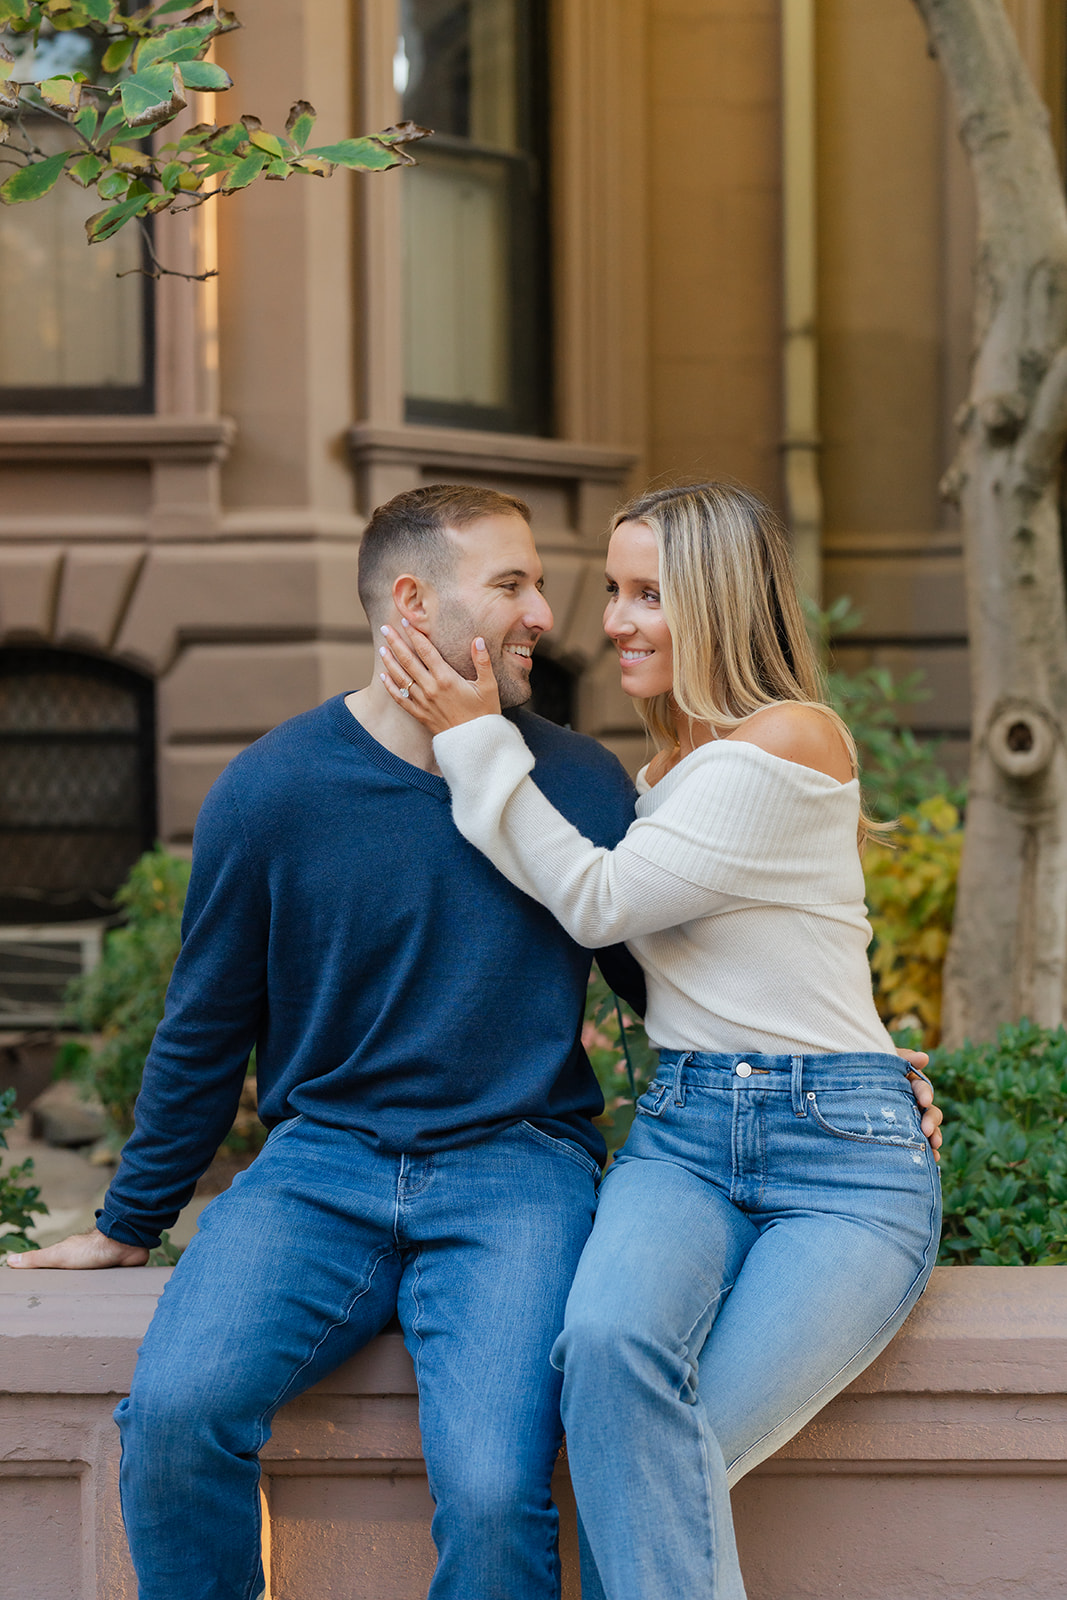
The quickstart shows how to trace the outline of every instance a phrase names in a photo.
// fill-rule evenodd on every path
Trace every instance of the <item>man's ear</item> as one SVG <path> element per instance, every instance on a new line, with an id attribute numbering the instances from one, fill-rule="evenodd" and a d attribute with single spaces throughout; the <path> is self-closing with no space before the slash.
<path id="1" fill-rule="evenodd" d="M 399 615 L 417 627 L 425 628 L 432 619 L 435 609 L 435 594 L 431 586 L 411 574 L 401 574 L 394 581 L 391 592 L 394 606 Z"/>

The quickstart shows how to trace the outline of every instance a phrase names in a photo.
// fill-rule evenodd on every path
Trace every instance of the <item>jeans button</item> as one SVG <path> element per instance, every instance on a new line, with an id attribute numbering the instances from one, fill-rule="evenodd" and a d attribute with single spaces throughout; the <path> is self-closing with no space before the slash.
<path id="1" fill-rule="evenodd" d="M 746 1078 L 752 1074 L 753 1069 L 750 1063 L 746 1062 L 740 1062 L 735 1069 L 736 1075 Z"/>

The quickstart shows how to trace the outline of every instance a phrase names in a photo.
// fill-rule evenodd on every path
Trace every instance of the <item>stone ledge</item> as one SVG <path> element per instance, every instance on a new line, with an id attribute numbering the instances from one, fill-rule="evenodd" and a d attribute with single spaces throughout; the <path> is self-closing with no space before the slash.
<path id="1" fill-rule="evenodd" d="M 145 415 L 41 416 L 0 416 L 0 462 L 126 461 L 219 462 L 228 454 L 236 425 L 228 418 Z"/>
<path id="2" fill-rule="evenodd" d="M 423 466 L 483 473 L 546 477 L 584 478 L 615 485 L 632 469 L 638 457 L 632 451 L 549 438 L 412 424 L 391 426 L 361 422 L 349 428 L 348 449 L 355 464 L 417 461 Z"/>
<path id="3" fill-rule="evenodd" d="M 1067 1466 L 1067 1272 L 1060 1268 L 937 1268 L 924 1298 L 884 1355 L 777 1454 L 749 1475 L 734 1491 L 735 1516 L 749 1600 L 943 1600 L 946 1594 L 980 1600 L 1063 1600 Z M 117 1436 L 109 1414 L 132 1376 L 137 1347 L 169 1273 L 158 1269 L 22 1275 L 0 1268 L 0 1540 L 20 1577 L 19 1600 L 126 1600 L 134 1592 L 117 1510 Z M 414 1375 L 399 1333 L 390 1329 L 326 1380 L 281 1410 L 262 1461 L 274 1600 L 422 1600 L 432 1571 L 431 1506 L 421 1459 Z M 563 1462 L 554 1482 L 563 1526 L 564 1600 L 579 1600 L 571 1493 Z M 33 1554 L 44 1542 L 50 1555 L 44 1566 Z"/>

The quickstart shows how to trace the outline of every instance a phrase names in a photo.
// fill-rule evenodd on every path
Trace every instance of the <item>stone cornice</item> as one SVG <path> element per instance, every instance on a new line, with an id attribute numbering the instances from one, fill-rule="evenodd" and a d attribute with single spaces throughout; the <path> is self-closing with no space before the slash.
<path id="1" fill-rule="evenodd" d="M 635 465 L 637 454 L 624 449 L 530 436 L 417 425 L 394 426 L 365 422 L 350 427 L 347 438 L 350 455 L 355 465 L 418 462 L 421 466 L 492 474 L 582 479 L 617 485 Z"/>
<path id="2" fill-rule="evenodd" d="M 161 462 L 214 463 L 226 458 L 236 427 L 231 419 L 193 416 L 125 415 L 61 416 L 0 416 L 0 462 Z"/>

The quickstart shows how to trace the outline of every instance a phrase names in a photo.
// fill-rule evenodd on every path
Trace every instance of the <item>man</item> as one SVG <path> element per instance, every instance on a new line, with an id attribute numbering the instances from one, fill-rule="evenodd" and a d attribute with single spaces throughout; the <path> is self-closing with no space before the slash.
<path id="1" fill-rule="evenodd" d="M 94 1231 L 33 1255 L 33 1267 L 137 1266 L 183 1205 L 231 1124 L 251 1047 L 256 1044 L 261 1116 L 272 1131 L 254 1166 L 206 1209 L 148 1330 L 130 1396 L 115 1413 L 123 1436 L 122 1503 L 142 1600 L 247 1600 L 260 1593 L 258 1455 L 275 1410 L 354 1353 L 398 1313 L 418 1375 L 424 1456 L 436 1506 L 434 1600 L 550 1600 L 559 1593 L 556 1520 L 548 1486 L 559 1444 L 558 1377 L 547 1359 L 592 1216 L 603 1146 L 592 1120 L 603 1103 L 579 1040 L 589 959 L 544 910 L 510 886 L 455 830 L 428 736 L 394 705 L 376 675 L 369 686 L 286 723 L 237 757 L 211 790 L 198 820 L 182 950 L 144 1076 L 136 1123 Z M 487 489 L 431 486 L 400 495 L 373 515 L 360 548 L 360 595 L 372 625 L 415 623 L 469 676 L 471 638 L 486 638 L 506 708 L 528 700 L 532 650 L 551 622 L 525 504 Z M 613 846 L 633 818 L 633 787 L 617 762 L 593 741 L 516 710 L 545 792 L 594 841 Z M 615 984 L 641 985 L 623 951 L 605 960 Z"/>
<path id="2" fill-rule="evenodd" d="M 548 1486 L 559 1442 L 559 1379 L 547 1360 L 590 1221 L 603 1146 L 591 1120 L 602 1102 L 579 1040 L 589 956 L 458 836 L 427 734 L 395 705 L 378 680 L 283 725 L 239 756 L 211 790 L 198 823 L 181 954 L 146 1069 L 136 1125 L 94 1231 L 16 1261 L 20 1267 L 136 1266 L 185 1202 L 233 1119 L 249 1051 L 256 1044 L 260 1109 L 271 1135 L 252 1168 L 206 1209 L 146 1335 L 129 1401 L 121 1402 L 123 1508 L 143 1600 L 250 1600 L 260 1593 L 258 1455 L 276 1409 L 352 1355 L 398 1313 L 418 1376 L 422 1435 L 439 1557 L 431 1600 L 553 1600 L 560 1593 L 555 1518 Z M 400 495 L 374 513 L 360 548 L 360 595 L 372 625 L 413 623 L 468 677 L 473 637 L 486 639 L 502 696 L 536 757 L 535 781 L 593 842 L 614 846 L 633 817 L 633 788 L 616 761 L 597 744 L 525 713 L 532 650 L 552 620 L 523 503 L 486 489 L 431 486 Z M 624 950 L 601 956 L 609 980 L 639 1000 L 642 979 Z"/>

